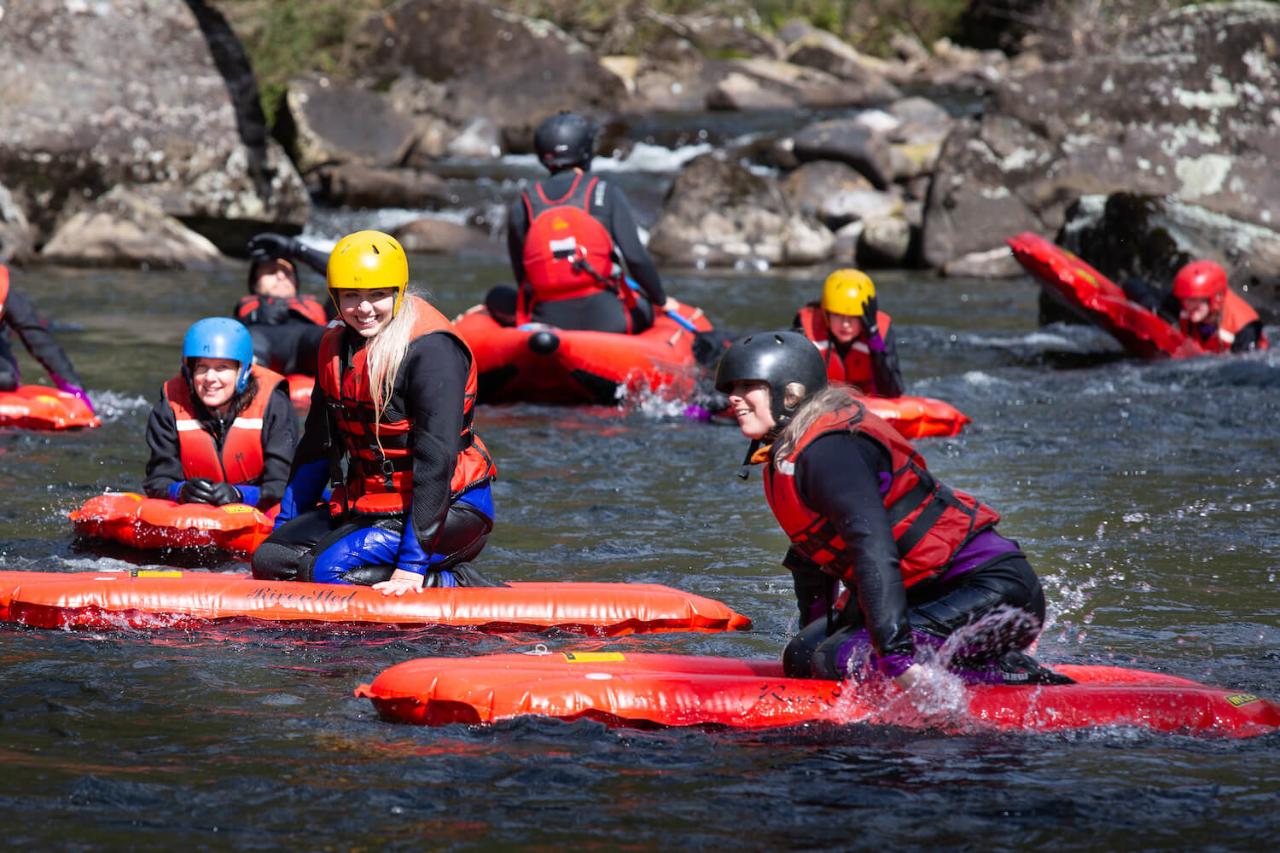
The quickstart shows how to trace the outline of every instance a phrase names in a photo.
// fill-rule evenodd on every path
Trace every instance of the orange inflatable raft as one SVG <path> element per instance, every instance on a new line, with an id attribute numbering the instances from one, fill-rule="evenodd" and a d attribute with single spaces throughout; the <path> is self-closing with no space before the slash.
<path id="1" fill-rule="evenodd" d="M 568 653 L 544 655 L 504 654 L 462 659 L 424 658 L 392 666 L 355 694 L 371 699 L 380 716 L 387 721 L 430 725 L 491 723 L 530 714 L 565 719 L 592 718 L 609 724 L 647 727 L 707 725 L 757 729 L 815 723 L 871 723 L 921 726 L 924 722 L 907 695 L 886 684 L 875 689 L 849 682 L 786 678 L 778 661 L 608 652 Z M 978 728 L 1048 731 L 1105 726 L 1135 726 L 1163 732 L 1244 737 L 1280 731 L 1280 705 L 1252 695 L 1207 686 L 1173 676 L 1117 667 L 1060 665 L 1054 669 L 1078 683 L 1050 686 L 966 686 L 943 723 L 931 715 L 927 725 L 960 731 Z"/>
<path id="2" fill-rule="evenodd" d="M 90 499 L 69 516 L 78 534 L 85 537 L 102 539 L 145 550 L 176 548 L 216 548 L 242 555 L 249 555 L 270 535 L 273 525 L 271 515 L 245 504 L 229 504 L 218 507 L 196 503 L 182 504 L 163 499 L 147 498 L 139 493 L 106 493 Z"/>
<path id="3" fill-rule="evenodd" d="M 218 622 L 241 621 L 287 625 L 324 624 L 411 626 L 448 625 L 495 632 L 560 630 L 598 636 L 680 631 L 706 632 L 749 629 L 750 620 L 717 601 L 661 585 L 614 583 L 513 583 L 505 587 L 432 589 L 397 597 L 366 587 L 296 582 L 260 581 L 244 574 L 142 570 L 131 572 L 0 572 L 0 620 L 43 628 L 183 628 Z"/>
<path id="4" fill-rule="evenodd" d="M 15 427 L 34 430 L 61 430 L 81 428 L 96 428 L 102 423 L 79 398 L 47 386 L 26 385 L 7 392 L 0 392 L 0 427 Z"/>
<path id="5" fill-rule="evenodd" d="M 531 402 L 565 404 L 615 404 L 622 394 L 646 390 L 674 399 L 690 397 L 701 371 L 694 353 L 695 332 L 710 332 L 713 328 L 700 309 L 681 305 L 677 310 L 680 320 L 660 313 L 651 329 L 636 335 L 586 331 L 569 331 L 532 324 L 515 328 L 498 324 L 483 306 L 475 306 L 453 320 L 456 330 L 468 343 L 475 357 L 479 376 L 479 399 L 483 402 Z"/>
<path id="6" fill-rule="evenodd" d="M 911 439 L 930 437 L 947 437 L 959 434 L 970 421 L 968 417 L 946 401 L 925 397 L 904 396 L 895 398 L 864 397 L 859 399 L 871 413 L 890 423 L 906 438 Z"/>
<path id="7" fill-rule="evenodd" d="M 1203 348 L 1157 314 L 1128 299 L 1122 288 L 1072 253 L 1031 232 L 1025 232 L 1007 240 L 1017 261 L 1054 297 L 1115 337 L 1127 351 L 1144 358 L 1186 358 L 1204 354 Z"/>

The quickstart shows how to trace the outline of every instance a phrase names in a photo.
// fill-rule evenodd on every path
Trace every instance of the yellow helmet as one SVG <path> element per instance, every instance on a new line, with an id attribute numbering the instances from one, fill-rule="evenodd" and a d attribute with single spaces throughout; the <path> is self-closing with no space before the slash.
<path id="1" fill-rule="evenodd" d="M 837 314 L 859 317 L 864 316 L 868 303 L 876 297 L 875 287 L 871 279 L 858 269 L 844 268 L 835 271 L 828 276 L 824 283 L 820 307 L 825 311 Z"/>
<path id="2" fill-rule="evenodd" d="M 397 290 L 393 314 L 399 310 L 409 278 L 407 257 L 400 243 L 388 234 L 373 230 L 364 230 L 347 235 L 338 242 L 329 256 L 327 268 L 327 281 L 331 297 L 337 307 L 336 289 L 372 289 L 393 288 Z"/>

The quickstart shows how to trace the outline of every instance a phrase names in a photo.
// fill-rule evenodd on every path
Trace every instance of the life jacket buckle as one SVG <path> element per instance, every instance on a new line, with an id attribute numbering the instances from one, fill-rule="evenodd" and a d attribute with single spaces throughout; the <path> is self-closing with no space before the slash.
<path id="1" fill-rule="evenodd" d="M 389 491 L 394 490 L 394 480 L 395 466 L 391 459 L 384 456 L 381 459 L 380 469 L 383 476 L 385 488 Z"/>

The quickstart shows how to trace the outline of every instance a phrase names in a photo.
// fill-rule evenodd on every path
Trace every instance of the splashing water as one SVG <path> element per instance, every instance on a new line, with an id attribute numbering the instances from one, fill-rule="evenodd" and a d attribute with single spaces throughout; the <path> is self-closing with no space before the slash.
<path id="1" fill-rule="evenodd" d="M 104 423 L 110 423 L 139 410 L 150 408 L 153 403 L 140 396 L 129 396 L 108 390 L 103 391 L 94 391 L 90 393 L 90 398 L 99 417 Z"/>

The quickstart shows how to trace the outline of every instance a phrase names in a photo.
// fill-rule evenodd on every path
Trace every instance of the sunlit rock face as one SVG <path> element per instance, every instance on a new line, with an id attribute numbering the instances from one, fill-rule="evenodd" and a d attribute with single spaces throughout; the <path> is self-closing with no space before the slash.
<path id="1" fill-rule="evenodd" d="M 923 248 L 926 262 L 937 267 L 966 254 L 993 249 L 1006 237 L 1023 229 L 1053 234 L 1062 225 L 1065 209 L 1080 196 L 1124 191 L 1165 195 L 1266 228 L 1280 228 L 1280 175 L 1273 165 L 1280 154 L 1280 7 L 1269 3 L 1245 2 L 1189 8 L 1155 20 L 1120 50 L 1103 57 L 1073 59 L 1012 76 L 996 86 L 981 119 L 962 122 L 943 145 L 927 205 Z"/>

